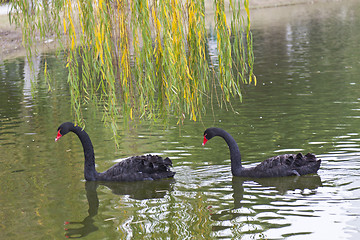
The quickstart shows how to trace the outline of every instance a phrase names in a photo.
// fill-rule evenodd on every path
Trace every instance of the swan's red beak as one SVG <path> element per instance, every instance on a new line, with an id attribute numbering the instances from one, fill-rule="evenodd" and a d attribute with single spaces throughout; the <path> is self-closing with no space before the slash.
<path id="1" fill-rule="evenodd" d="M 62 136 L 60 132 L 60 131 L 59 129 L 56 139 L 55 137 L 55 142 L 57 142 Z"/>
<path id="2" fill-rule="evenodd" d="M 202 145 L 203 147 L 205 145 L 208 140 L 206 137 L 206 136 L 205 134 L 204 139 Z"/>

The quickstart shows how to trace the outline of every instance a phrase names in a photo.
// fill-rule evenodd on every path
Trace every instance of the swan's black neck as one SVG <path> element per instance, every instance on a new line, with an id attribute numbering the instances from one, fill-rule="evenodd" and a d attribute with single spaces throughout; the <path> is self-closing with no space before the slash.
<path id="1" fill-rule="evenodd" d="M 89 136 L 88 135 L 83 129 L 77 126 L 73 126 L 75 127 L 70 131 L 73 131 L 79 138 L 81 142 L 83 147 L 85 160 L 84 167 L 84 176 L 87 181 L 92 181 L 96 180 L 98 174 L 96 170 L 95 169 L 95 159 L 93 146 Z"/>
<path id="2" fill-rule="evenodd" d="M 231 165 L 231 169 L 233 176 L 240 176 L 243 169 L 241 162 L 241 156 L 239 148 L 235 140 L 229 133 L 224 130 L 217 128 L 217 130 L 215 134 L 215 136 L 219 136 L 223 138 L 226 142 L 228 146 L 230 151 Z"/>

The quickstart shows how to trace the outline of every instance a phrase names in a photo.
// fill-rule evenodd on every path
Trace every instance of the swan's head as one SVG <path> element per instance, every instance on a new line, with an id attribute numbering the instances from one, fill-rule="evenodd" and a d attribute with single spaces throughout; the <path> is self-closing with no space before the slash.
<path id="1" fill-rule="evenodd" d="M 204 137 L 202 145 L 204 146 L 208 140 L 209 140 L 215 136 L 216 136 L 216 129 L 218 128 L 210 128 L 206 129 L 204 133 Z"/>
<path id="2" fill-rule="evenodd" d="M 63 136 L 73 129 L 74 128 L 74 124 L 70 122 L 66 122 L 62 123 L 58 128 L 58 130 L 57 137 L 55 139 L 55 141 L 57 141 Z"/>

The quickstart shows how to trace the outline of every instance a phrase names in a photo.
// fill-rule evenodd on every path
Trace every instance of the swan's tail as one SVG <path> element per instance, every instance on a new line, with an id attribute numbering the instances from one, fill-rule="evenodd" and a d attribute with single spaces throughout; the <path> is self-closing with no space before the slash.
<path id="1" fill-rule="evenodd" d="M 315 173 L 319 170 L 321 163 L 321 159 L 317 159 L 315 155 L 310 153 L 308 153 L 304 156 L 300 153 L 296 155 L 295 162 L 295 166 L 296 166 L 300 167 L 296 170 L 298 171 L 300 175 L 303 175 Z"/>
<path id="2" fill-rule="evenodd" d="M 141 172 L 145 174 L 149 174 L 149 177 L 153 179 L 153 180 L 173 177 L 175 174 L 175 172 L 171 171 L 170 167 L 172 167 L 172 162 L 167 156 L 165 159 L 160 156 L 154 155 L 150 155 L 140 156 L 142 159 L 142 163 Z"/>

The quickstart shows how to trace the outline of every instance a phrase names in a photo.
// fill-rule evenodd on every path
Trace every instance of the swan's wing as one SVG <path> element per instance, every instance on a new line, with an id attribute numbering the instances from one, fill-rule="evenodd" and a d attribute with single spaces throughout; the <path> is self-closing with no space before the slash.
<path id="1" fill-rule="evenodd" d="M 304 156 L 301 152 L 297 154 L 285 154 L 272 157 L 265 160 L 257 166 L 263 168 L 271 168 L 283 166 L 295 167 L 299 167 L 307 165 L 318 161 L 315 155 L 310 153 L 308 153 Z"/>
<path id="2" fill-rule="evenodd" d="M 288 167 L 292 165 L 296 156 L 295 154 L 282 154 L 284 155 L 280 155 L 269 158 L 265 160 L 255 167 L 255 168 L 262 169 L 269 169 L 279 167 Z"/>
<path id="3" fill-rule="evenodd" d="M 255 167 L 254 171 L 259 172 L 263 172 L 270 176 L 274 176 L 299 175 L 303 175 L 317 172 L 321 164 L 321 160 L 317 160 L 316 156 L 310 153 L 304 155 L 299 153 L 297 154 L 285 154 L 272 157 L 264 161 Z"/>
<path id="4" fill-rule="evenodd" d="M 170 159 L 168 158 L 163 159 L 162 157 L 155 155 L 144 155 L 142 156 L 138 156 L 130 157 L 116 164 L 104 172 L 100 173 L 100 178 L 110 181 L 128 181 L 151 180 L 173 177 L 176 174 L 170 170 L 172 163 Z"/>

